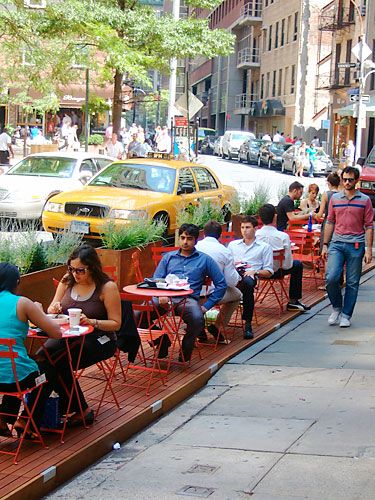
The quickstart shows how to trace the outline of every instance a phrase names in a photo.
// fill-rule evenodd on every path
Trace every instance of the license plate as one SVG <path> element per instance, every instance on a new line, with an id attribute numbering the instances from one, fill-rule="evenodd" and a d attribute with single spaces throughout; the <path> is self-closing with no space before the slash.
<path id="1" fill-rule="evenodd" d="M 89 234 L 90 230 L 90 226 L 89 223 L 81 221 L 72 221 L 70 225 L 70 229 L 72 232 L 84 234 Z"/>

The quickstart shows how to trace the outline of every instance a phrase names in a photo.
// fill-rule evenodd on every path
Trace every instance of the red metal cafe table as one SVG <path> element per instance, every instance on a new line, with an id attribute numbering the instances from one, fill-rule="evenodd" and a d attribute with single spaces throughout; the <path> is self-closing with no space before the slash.
<path id="1" fill-rule="evenodd" d="M 152 307 L 155 313 L 159 326 L 168 332 L 168 336 L 171 342 L 171 352 L 168 358 L 168 365 L 167 372 L 169 372 L 175 347 L 177 342 L 182 358 L 182 363 L 185 367 L 187 364 L 183 357 L 182 348 L 180 337 L 180 329 L 182 322 L 182 318 L 187 298 L 193 293 L 193 289 L 184 290 L 149 288 L 140 288 L 135 285 L 128 285 L 123 288 L 124 292 L 128 295 L 128 300 L 143 300 L 148 302 Z M 165 315 L 161 313 L 155 300 L 161 298 L 167 298 L 168 302 Z M 175 308 L 182 303 L 182 310 L 176 317 Z M 177 304 L 172 301 L 177 298 L 182 298 Z M 177 364 L 181 364 L 181 362 L 173 362 Z"/>
<path id="2" fill-rule="evenodd" d="M 79 327 L 79 331 L 75 332 L 70 331 L 69 324 L 61 325 L 62 339 L 65 339 L 67 357 L 73 383 L 70 389 L 66 386 L 61 378 L 60 379 L 68 397 L 68 403 L 62 429 L 51 429 L 51 432 L 56 432 L 61 434 L 61 443 L 63 443 L 73 395 L 76 394 L 80 412 L 83 422 L 85 422 L 84 412 L 82 408 L 78 393 L 77 384 L 80 368 L 79 368 L 84 342 L 85 336 L 93 332 L 94 328 L 90 325 L 82 325 Z M 36 340 L 47 340 L 49 337 L 30 327 L 29 330 L 28 337 L 31 341 Z M 73 339 L 79 343 L 79 350 L 77 360 L 74 365 L 70 348 L 71 346 L 70 341 Z M 44 345 L 41 345 L 49 362 L 53 365 L 65 353 L 54 359 L 50 356 L 47 349 L 44 349 Z"/>

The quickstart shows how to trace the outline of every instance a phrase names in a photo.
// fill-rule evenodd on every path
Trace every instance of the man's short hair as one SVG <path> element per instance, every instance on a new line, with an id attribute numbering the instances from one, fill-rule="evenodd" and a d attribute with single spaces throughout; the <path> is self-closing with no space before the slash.
<path id="1" fill-rule="evenodd" d="M 297 181 L 292 182 L 289 187 L 289 192 L 291 192 L 295 190 L 304 189 L 304 185 Z"/>
<path id="2" fill-rule="evenodd" d="M 206 237 L 213 237 L 217 239 L 219 239 L 222 233 L 222 228 L 219 222 L 218 222 L 214 220 L 209 220 L 206 224 L 203 229 Z"/>
<path id="3" fill-rule="evenodd" d="M 272 223 L 276 212 L 274 205 L 270 204 L 265 204 L 259 208 L 259 215 L 261 220 L 264 225 L 267 225 Z"/>
<path id="4" fill-rule="evenodd" d="M 179 236 L 180 236 L 185 232 L 187 235 L 192 236 L 197 240 L 198 240 L 199 234 L 199 228 L 197 225 L 188 223 L 185 223 L 181 225 L 178 231 Z"/>
<path id="5" fill-rule="evenodd" d="M 250 223 L 252 224 L 254 228 L 258 226 L 258 221 L 256 217 L 251 215 L 245 215 L 247 216 L 243 216 L 241 220 L 241 224 L 244 223 Z"/>
<path id="6" fill-rule="evenodd" d="M 357 168 L 350 166 L 348 166 L 344 168 L 341 173 L 341 175 L 342 177 L 344 173 L 349 174 L 353 174 L 356 181 L 359 177 L 359 171 Z"/>

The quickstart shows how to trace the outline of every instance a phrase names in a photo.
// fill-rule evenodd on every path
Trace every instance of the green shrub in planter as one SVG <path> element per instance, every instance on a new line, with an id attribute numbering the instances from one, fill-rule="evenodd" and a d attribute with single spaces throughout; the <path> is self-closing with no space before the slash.
<path id="1" fill-rule="evenodd" d="M 177 224 L 180 228 L 180 226 L 185 223 L 193 224 L 197 225 L 201 230 L 209 220 L 214 220 L 221 224 L 225 224 L 225 219 L 226 213 L 222 209 L 219 204 L 213 203 L 209 200 L 203 200 L 197 205 L 189 205 L 183 209 L 177 211 Z"/>
<path id="2" fill-rule="evenodd" d="M 83 237 L 83 235 L 79 233 L 75 233 L 68 230 L 64 230 L 63 232 L 57 235 L 53 241 L 49 242 L 46 246 L 46 256 L 47 262 L 49 266 L 53 266 L 66 263 L 68 258 L 73 251 L 75 249 L 81 245 Z"/>
<path id="3" fill-rule="evenodd" d="M 248 198 L 241 200 L 241 210 L 244 215 L 256 215 L 259 213 L 259 209 L 263 204 L 268 203 L 270 196 L 270 188 L 266 185 L 258 185 L 254 187 L 252 195 Z"/>
<path id="4" fill-rule="evenodd" d="M 142 247 L 152 242 L 157 241 L 162 239 L 167 225 L 160 221 L 142 220 L 133 220 L 128 224 L 116 224 L 112 221 L 107 224 L 101 235 L 104 247 L 109 249 L 120 250 L 135 247 Z"/>
<path id="5" fill-rule="evenodd" d="M 104 139 L 102 135 L 96 134 L 92 134 L 94 135 L 90 135 L 88 139 L 88 144 L 91 145 L 102 145 L 104 141 Z"/>

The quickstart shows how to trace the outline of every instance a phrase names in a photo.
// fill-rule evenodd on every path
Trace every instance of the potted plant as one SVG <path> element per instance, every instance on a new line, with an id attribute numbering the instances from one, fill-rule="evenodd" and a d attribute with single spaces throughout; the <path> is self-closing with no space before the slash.
<path id="1" fill-rule="evenodd" d="M 229 208 L 227 211 L 221 208 L 219 204 L 208 200 L 202 199 L 198 205 L 190 205 L 177 211 L 177 226 L 179 227 L 185 223 L 196 224 L 200 229 L 200 239 L 203 238 L 203 229 L 206 223 L 211 220 L 215 220 L 221 224 L 222 224 L 224 230 L 228 229 L 226 221 L 227 217 L 230 213 Z M 176 229 L 175 241 L 176 239 L 176 247 L 178 238 Z"/>
<path id="2" fill-rule="evenodd" d="M 145 219 L 132 220 L 129 224 L 118 224 L 111 222 L 106 226 L 102 234 L 103 247 L 96 249 L 101 260 L 103 266 L 115 266 L 118 274 L 118 283 L 120 290 L 126 285 L 137 282 L 131 260 L 131 255 L 137 248 L 142 250 L 140 262 L 143 275 L 147 277 L 152 275 L 154 271 L 154 266 L 151 254 L 151 246 L 162 245 L 162 238 L 165 231 L 165 224 L 162 222 L 158 222 Z"/>
<path id="3" fill-rule="evenodd" d="M 72 250 L 80 245 L 83 236 L 75 233 L 65 232 L 58 236 L 54 241 L 48 242 L 41 242 L 38 237 L 37 227 L 30 225 L 21 232 L 16 232 L 17 226 L 8 227 L 7 237 L 2 237 L 0 241 L 0 261 L 4 262 L 8 262 L 18 266 L 21 274 L 19 293 L 35 301 L 41 302 L 45 308 L 50 302 L 54 293 L 52 278 L 60 279 L 66 271 L 65 263 Z"/>
<path id="4" fill-rule="evenodd" d="M 258 217 L 259 209 L 262 205 L 269 202 L 270 196 L 270 191 L 269 186 L 265 185 L 256 185 L 253 190 L 252 194 L 248 198 L 244 197 L 239 197 L 240 210 L 240 214 L 235 217 L 232 214 L 232 230 L 235 234 L 236 237 L 241 237 L 241 232 L 240 228 L 241 224 L 241 216 L 246 215 L 253 215 Z"/>
<path id="5" fill-rule="evenodd" d="M 97 152 L 99 148 L 99 146 L 103 145 L 104 139 L 104 138 L 102 135 L 98 134 L 93 134 L 89 136 L 88 140 L 89 150 L 95 152 Z"/>

